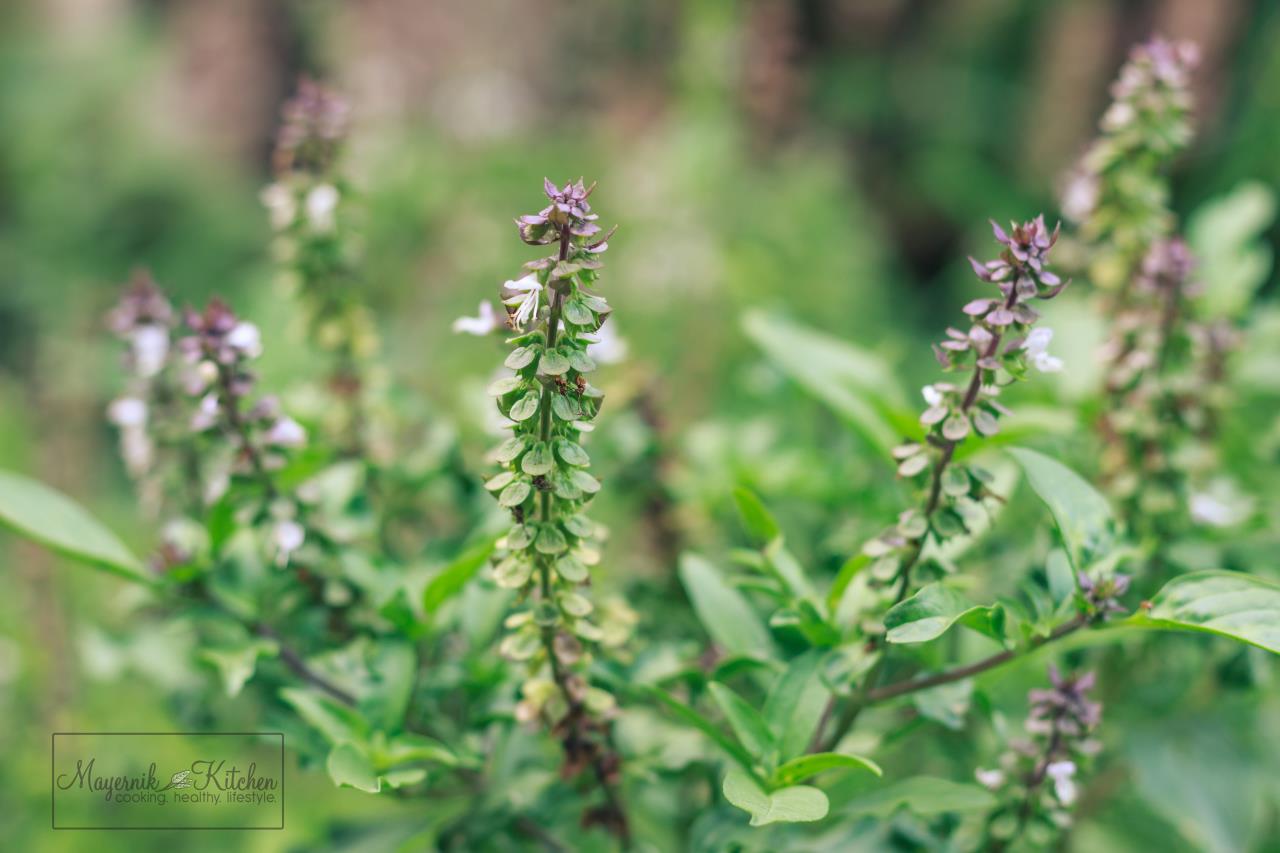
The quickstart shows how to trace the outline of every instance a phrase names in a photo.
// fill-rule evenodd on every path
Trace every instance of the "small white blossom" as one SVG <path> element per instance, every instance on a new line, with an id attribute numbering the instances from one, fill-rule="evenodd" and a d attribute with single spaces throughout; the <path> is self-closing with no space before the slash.
<path id="1" fill-rule="evenodd" d="M 944 398 L 941 392 L 933 385 L 926 385 L 921 390 L 923 398 L 930 407 L 936 407 L 941 405 Z"/>
<path id="2" fill-rule="evenodd" d="M 142 399 L 130 397 L 122 397 L 112 402 L 108 408 L 108 417 L 111 422 L 124 429 L 141 427 L 146 424 L 148 416 L 148 408 L 146 402 Z"/>
<path id="3" fill-rule="evenodd" d="M 993 790 L 999 788 L 1004 784 L 1005 778 L 1004 772 L 998 769 L 982 769 L 980 768 L 975 771 L 975 777 L 980 784 L 989 789 Z"/>
<path id="4" fill-rule="evenodd" d="M 1077 787 L 1073 777 L 1076 771 L 1076 765 L 1071 761 L 1058 761 L 1048 765 L 1045 772 L 1053 780 L 1055 794 L 1060 803 L 1065 806 L 1069 806 L 1074 803 L 1077 795 Z"/>
<path id="5" fill-rule="evenodd" d="M 123 428 L 120 434 L 120 451 L 127 470 L 134 477 L 140 476 L 149 470 L 154 460 L 154 443 L 150 435 L 143 429 L 139 427 Z"/>
<path id="6" fill-rule="evenodd" d="M 254 324 L 246 322 L 239 322 L 228 334 L 226 340 L 228 345 L 246 357 L 251 359 L 259 357 L 262 352 L 261 332 Z"/>
<path id="7" fill-rule="evenodd" d="M 1061 359 L 1049 354 L 1047 349 L 1053 337 L 1053 330 L 1048 328 L 1036 328 L 1028 336 L 1022 347 L 1027 353 L 1031 363 L 1036 369 L 1043 373 L 1049 373 L 1060 372 L 1063 368 L 1063 363 Z"/>
<path id="8" fill-rule="evenodd" d="M 334 228 L 336 208 L 340 197 L 337 189 L 330 184 L 323 184 L 315 187 L 307 194 L 305 204 L 308 221 L 314 231 L 321 232 L 328 232 Z"/>
<path id="9" fill-rule="evenodd" d="M 296 203 L 293 192 L 287 187 L 279 183 L 273 183 L 264 188 L 260 194 L 260 200 L 267 209 L 271 226 L 278 231 L 290 226 L 295 218 L 297 210 Z"/>
<path id="10" fill-rule="evenodd" d="M 291 554 L 303 545 L 305 538 L 305 530 L 300 524 L 293 520 L 283 520 L 276 523 L 272 533 L 272 541 L 275 551 L 275 564 L 282 567 L 288 564 Z"/>
<path id="11" fill-rule="evenodd" d="M 191 420 L 191 429 L 198 432 L 208 430 L 216 424 L 219 407 L 219 401 L 216 393 L 209 393 L 202 398 Z"/>
<path id="12" fill-rule="evenodd" d="M 531 318 L 536 317 L 540 302 L 540 293 L 544 288 L 533 273 L 520 279 L 504 282 L 504 290 L 515 291 L 514 295 L 503 300 L 503 304 L 517 309 L 511 318 L 513 327 L 519 330 L 524 328 Z"/>
<path id="13" fill-rule="evenodd" d="M 295 420 L 287 416 L 283 416 L 276 420 L 265 435 L 266 441 L 274 446 L 289 448 L 298 448 L 305 445 L 307 437 L 306 430 Z"/>
<path id="14" fill-rule="evenodd" d="M 149 324 L 137 327 L 132 334 L 131 341 L 134 366 L 137 374 L 143 378 L 149 378 L 158 374 L 163 367 L 169 351 L 169 334 L 167 329 L 162 326 Z"/>
<path id="15" fill-rule="evenodd" d="M 456 319 L 451 326 L 453 332 L 481 336 L 489 335 L 499 327 L 499 322 L 494 308 L 490 301 L 486 300 L 479 303 L 477 316 L 473 317 L 464 316 Z"/>
<path id="16" fill-rule="evenodd" d="M 1192 493 L 1189 499 L 1189 511 L 1193 520 L 1199 523 L 1217 527 L 1230 527 L 1241 523 L 1246 520 L 1253 514 L 1254 508 L 1252 500 L 1241 492 L 1230 479 L 1217 479 L 1206 488 Z"/>

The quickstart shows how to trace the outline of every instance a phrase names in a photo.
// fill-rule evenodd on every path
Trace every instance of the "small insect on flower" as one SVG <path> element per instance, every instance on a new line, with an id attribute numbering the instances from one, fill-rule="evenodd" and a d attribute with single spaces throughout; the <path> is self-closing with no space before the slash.
<path id="1" fill-rule="evenodd" d="M 513 329 L 521 330 L 537 315 L 540 304 L 540 295 L 543 287 L 534 273 L 517 280 L 509 280 L 504 283 L 501 292 L 503 305 L 507 307 L 510 323 Z"/>

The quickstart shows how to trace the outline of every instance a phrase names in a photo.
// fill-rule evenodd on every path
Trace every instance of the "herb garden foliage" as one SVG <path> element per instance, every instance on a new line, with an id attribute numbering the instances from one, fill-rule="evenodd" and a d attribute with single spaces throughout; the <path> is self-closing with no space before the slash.
<path id="1" fill-rule="evenodd" d="M 1195 261 L 1168 206 L 1167 163 L 1189 140 L 1187 85 L 1195 51 L 1157 39 L 1136 48 L 1063 207 L 1078 229 L 1066 235 L 1039 216 L 1006 228 L 992 222 L 996 256 L 970 264 L 983 291 L 933 349 L 945 377 L 923 388 L 924 412 L 912 418 L 873 380 L 835 395 L 820 363 L 805 360 L 805 330 L 753 314 L 746 327 L 783 371 L 848 416 L 864 436 L 906 435 L 889 453 L 909 496 L 897 517 L 829 578 L 807 569 L 789 549 L 781 524 L 750 489 L 732 495 L 753 548 L 730 556 L 744 571 L 727 575 L 714 555 L 683 554 L 677 575 L 708 642 L 703 656 L 665 636 L 669 613 L 642 613 L 593 593 L 592 579 L 610 551 L 587 506 L 603 485 L 586 448 L 606 398 L 592 351 L 614 332 L 600 281 L 608 237 L 592 210 L 595 184 L 544 182 L 545 207 L 515 220 L 521 240 L 544 251 L 498 291 L 506 322 L 486 303 L 455 330 L 506 336 L 505 372 L 489 386 L 505 431 L 483 484 L 507 519 L 500 523 L 452 449 L 410 454 L 395 439 L 412 434 L 374 366 L 378 338 L 361 296 L 355 191 L 341 177 L 348 109 L 332 92 L 307 81 L 287 108 L 276 155 L 277 180 L 263 192 L 282 264 L 311 336 L 329 356 L 320 405 L 303 417 L 260 389 L 253 366 L 265 343 L 258 329 L 220 301 L 178 312 L 148 275 L 138 274 L 109 320 L 125 347 L 126 386 L 109 410 L 143 510 L 158 523 L 149 566 L 64 495 L 12 474 L 0 475 L 0 520 L 64 555 L 147 586 L 156 604 L 197 626 L 201 657 L 230 696 L 257 694 L 307 764 L 326 768 L 335 785 L 421 801 L 420 839 L 453 849 L 618 847 L 724 849 L 843 848 L 861 838 L 964 850 L 1045 849 L 1066 836 L 1094 763 L 1113 745 L 1096 692 L 1124 693 L 1131 657 L 1150 661 L 1151 642 L 1114 644 L 1150 632 L 1201 633 L 1280 653 L 1280 587 L 1263 578 L 1206 564 L 1188 572 L 1169 556 L 1170 532 L 1198 522 L 1194 493 L 1210 472 L 1230 353 L 1247 328 L 1240 313 L 1212 315 L 1194 293 Z M 1051 351 L 1053 301 L 1067 286 L 1054 250 L 1071 239 L 1076 276 L 1112 327 L 1093 437 L 1105 492 L 1051 454 L 1006 444 L 1006 388 L 1065 367 Z M 1021 659 L 1056 653 L 1066 662 L 1026 697 L 1026 719 L 978 740 L 969 772 L 938 777 L 939 763 L 882 750 L 887 737 L 929 739 L 926 729 L 898 724 L 904 714 L 952 729 L 981 726 L 968 712 L 977 680 Z M 1014 594 L 974 599 L 973 557 L 997 534 L 1004 558 L 1022 561 L 1025 576 L 996 582 Z M 1020 470 L 1054 532 L 1001 527 L 992 519 L 1024 493 L 1011 489 Z M 433 526 L 432 500 L 449 502 L 453 527 Z M 880 370 L 869 355 L 851 355 L 855 380 Z M 511 785 L 530 785 L 527 797 L 493 796 Z M 632 716 L 651 734 L 625 736 Z"/>

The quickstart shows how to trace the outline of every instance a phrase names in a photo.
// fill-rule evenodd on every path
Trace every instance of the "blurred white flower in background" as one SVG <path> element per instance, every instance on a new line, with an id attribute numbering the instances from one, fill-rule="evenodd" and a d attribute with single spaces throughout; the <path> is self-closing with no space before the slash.
<path id="1" fill-rule="evenodd" d="M 1061 359 L 1051 355 L 1046 351 L 1053 337 L 1053 330 L 1049 328 L 1037 328 L 1031 331 L 1023 345 L 1023 349 L 1027 352 L 1031 363 L 1036 369 L 1043 373 L 1054 373 L 1062 371 L 1063 363 Z"/>
<path id="2" fill-rule="evenodd" d="M 305 206 L 308 221 L 312 229 L 317 232 L 327 232 L 333 230 L 335 223 L 335 215 L 340 195 L 336 188 L 328 184 L 322 184 L 310 190 L 306 197 Z"/>
<path id="3" fill-rule="evenodd" d="M 456 319 L 451 326 L 453 332 L 481 336 L 489 335 L 499 327 L 499 322 L 494 307 L 487 299 L 479 303 L 477 316 L 473 317 L 464 316 Z"/>
<path id="4" fill-rule="evenodd" d="M 270 225 L 277 230 L 281 230 L 291 225 L 297 213 L 296 201 L 292 192 L 289 188 L 279 183 L 272 183 L 262 190 L 259 197 L 264 206 L 268 210 Z"/>

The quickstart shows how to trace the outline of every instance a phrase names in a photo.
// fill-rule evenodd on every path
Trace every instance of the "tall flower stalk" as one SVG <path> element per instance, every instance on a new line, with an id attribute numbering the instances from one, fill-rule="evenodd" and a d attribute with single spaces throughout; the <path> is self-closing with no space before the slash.
<path id="1" fill-rule="evenodd" d="M 260 194 L 277 237 L 276 248 L 286 280 L 296 289 L 310 341 L 333 357 L 327 388 L 340 405 L 327 413 L 335 433 L 341 437 L 347 453 L 357 454 L 364 441 L 369 360 L 380 347 L 375 325 L 364 302 L 360 270 L 362 244 L 357 234 L 353 207 L 354 189 L 342 174 L 342 157 L 349 132 L 350 108 L 346 101 L 333 90 L 304 77 L 300 80 L 296 95 L 285 103 L 273 157 L 275 180 Z"/>
<path id="2" fill-rule="evenodd" d="M 1002 386 L 1025 377 L 1031 368 L 1047 373 L 1061 369 L 1061 362 L 1046 351 L 1053 331 L 1035 327 L 1040 315 L 1029 303 L 1056 297 L 1067 284 L 1049 269 L 1049 254 L 1058 239 L 1058 229 L 1048 230 L 1041 215 L 1027 223 L 1013 225 L 1009 233 L 992 221 L 993 236 L 1003 248 L 999 257 L 985 263 L 969 258 L 978 279 L 997 288 L 1000 296 L 975 299 L 963 307 L 971 326 L 966 330 L 948 328 L 946 339 L 933 347 L 939 362 L 945 370 L 969 375 L 961 383 L 939 382 L 922 389 L 927 406 L 919 420 L 925 431 L 924 441 L 908 442 L 894 449 L 899 475 L 918 487 L 918 506 L 901 513 L 896 524 L 863 547 L 865 556 L 873 560 L 871 576 L 890 590 L 889 606 L 907 599 L 929 541 L 942 542 L 968 531 L 967 515 L 992 495 L 986 471 L 955 461 L 957 448 L 973 435 L 984 437 L 996 434 L 1007 408 L 998 400 Z M 846 705 L 825 739 L 821 725 L 813 745 L 830 749 L 845 735 L 877 687 L 886 662 L 882 654 L 864 676 L 860 689 Z M 824 721 L 836 710 L 834 698 Z"/>
<path id="3" fill-rule="evenodd" d="M 543 719 L 561 741 L 565 755 L 564 776 L 569 777 L 589 768 L 604 792 L 605 802 L 587 813 L 585 820 L 601 825 L 626 842 L 629 830 L 619 791 L 619 759 L 611 744 L 612 694 L 589 684 L 585 675 L 590 645 L 602 643 L 607 634 L 590 618 L 595 606 L 580 590 L 590 581 L 588 567 L 598 562 L 600 527 L 582 512 L 601 484 L 588 470 L 591 461 L 580 442 L 600 410 L 604 395 L 586 379 L 597 366 L 586 351 L 612 311 L 605 298 L 594 291 L 607 241 L 588 202 L 593 189 L 580 180 L 560 188 L 545 180 L 543 188 L 550 202 L 541 212 L 516 219 L 522 240 L 532 246 L 554 246 L 555 253 L 524 264 L 525 276 L 505 283 L 500 294 L 514 336 L 504 365 L 513 372 L 490 386 L 500 412 L 510 422 L 511 436 L 494 450 L 491 457 L 504 469 L 485 485 L 512 514 L 515 524 L 501 541 L 494 577 L 501 586 L 518 591 L 526 606 L 508 618 L 502 652 L 511 659 L 528 662 L 531 676 L 523 686 L 518 715 L 523 719 Z"/>
<path id="4" fill-rule="evenodd" d="M 1131 530 L 1156 542 L 1187 520 L 1190 500 L 1187 474 L 1180 449 L 1215 421 L 1203 366 L 1221 365 L 1224 337 L 1198 322 L 1191 296 L 1194 261 L 1185 243 L 1176 236 L 1177 224 L 1169 205 L 1168 167 L 1191 139 L 1189 81 L 1199 53 L 1193 44 L 1156 38 L 1135 47 L 1112 88 L 1114 101 L 1101 119 L 1100 134 L 1083 161 L 1064 198 L 1064 212 L 1080 223 L 1080 234 L 1088 246 L 1088 276 L 1104 293 L 1103 304 L 1111 327 L 1103 355 L 1107 366 L 1104 388 L 1105 407 L 1098 420 L 1105 446 L 1101 459 L 1102 475 L 1121 505 Z"/>

